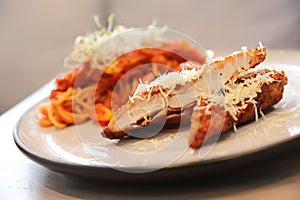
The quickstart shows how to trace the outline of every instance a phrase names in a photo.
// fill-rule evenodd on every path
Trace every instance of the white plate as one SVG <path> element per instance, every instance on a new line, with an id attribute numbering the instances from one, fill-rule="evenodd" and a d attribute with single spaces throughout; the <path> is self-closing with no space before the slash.
<path id="1" fill-rule="evenodd" d="M 160 133 L 152 139 L 130 139 L 116 145 L 101 136 L 99 127 L 92 121 L 60 130 L 53 127 L 43 128 L 38 125 L 37 116 L 39 104 L 29 109 L 23 116 L 17 125 L 14 132 L 14 138 L 17 145 L 29 158 L 51 169 L 65 173 L 110 180 L 116 179 L 116 174 L 124 180 L 133 180 L 135 176 L 144 180 L 150 178 L 148 174 L 152 174 L 152 179 L 159 178 L 168 178 L 172 179 L 177 176 L 186 176 L 187 167 L 192 172 L 203 175 L 216 172 L 221 168 L 227 168 L 220 165 L 232 166 L 232 164 L 240 165 L 250 157 L 258 157 L 268 150 L 272 151 L 277 147 L 281 147 L 290 142 L 299 138 L 300 130 L 300 93 L 297 92 L 300 85 L 300 65 L 297 60 L 300 56 L 300 51 L 268 51 L 269 60 L 259 66 L 285 71 L 289 79 L 285 90 L 283 99 L 275 106 L 273 110 L 266 114 L 266 119 L 261 119 L 257 122 L 251 123 L 238 127 L 238 133 L 229 132 L 223 135 L 215 145 L 209 145 L 204 149 L 194 151 L 188 148 L 186 135 L 189 131 L 182 131 L 175 133 Z M 132 176 L 132 173 L 124 173 L 119 171 L 132 172 L 139 175 Z M 151 171 L 152 173 L 142 173 Z"/>

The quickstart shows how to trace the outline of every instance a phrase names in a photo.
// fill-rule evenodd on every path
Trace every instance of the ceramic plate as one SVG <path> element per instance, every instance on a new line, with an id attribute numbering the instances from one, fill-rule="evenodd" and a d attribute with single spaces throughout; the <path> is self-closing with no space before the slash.
<path id="1" fill-rule="evenodd" d="M 231 131 L 221 136 L 216 143 L 209 143 L 199 150 L 188 149 L 187 140 L 188 129 L 175 132 L 160 133 L 151 138 L 145 139 L 130 139 L 117 143 L 106 139 L 101 136 L 101 127 L 91 121 L 75 126 L 71 126 L 61 130 L 54 127 L 44 128 L 40 127 L 37 120 L 38 108 L 44 101 L 37 104 L 28 110 L 19 121 L 14 132 L 14 138 L 17 145 L 30 159 L 53 170 L 64 173 L 108 180 L 145 180 L 172 179 L 185 176 L 188 169 L 190 174 L 207 175 L 235 166 L 247 163 L 251 160 L 259 159 L 264 154 L 272 155 L 274 150 L 286 146 L 292 141 L 298 140 L 300 132 L 300 93 L 297 92 L 300 85 L 300 65 L 296 62 L 300 55 L 299 51 L 274 51 L 268 52 L 269 59 L 259 66 L 285 71 L 289 79 L 286 86 L 283 99 L 259 121 L 246 124 L 238 127 L 237 133 Z"/>

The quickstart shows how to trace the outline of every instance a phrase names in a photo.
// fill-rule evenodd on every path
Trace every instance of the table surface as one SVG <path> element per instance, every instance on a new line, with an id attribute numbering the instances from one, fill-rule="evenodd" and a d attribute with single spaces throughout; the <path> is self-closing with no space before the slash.
<path id="1" fill-rule="evenodd" d="M 20 152 L 14 142 L 12 132 L 18 120 L 27 109 L 44 98 L 49 95 L 50 82 L 0 116 L 0 159 L 0 199 L 102 199 L 165 199 L 167 198 L 178 199 L 252 199 L 256 198 L 263 199 L 300 199 L 300 147 L 283 153 L 281 156 L 269 158 L 263 161 L 231 171 L 216 175 L 204 178 L 196 178 L 192 180 L 181 180 L 170 183 L 162 182 L 143 184 L 109 183 L 99 180 L 91 180 L 70 176 L 55 172 L 37 164 L 29 159 Z M 279 51 L 272 54 L 276 59 L 281 53 Z M 300 61 L 296 61 L 292 64 L 300 65 Z M 295 55 L 300 55 L 299 51 Z"/>

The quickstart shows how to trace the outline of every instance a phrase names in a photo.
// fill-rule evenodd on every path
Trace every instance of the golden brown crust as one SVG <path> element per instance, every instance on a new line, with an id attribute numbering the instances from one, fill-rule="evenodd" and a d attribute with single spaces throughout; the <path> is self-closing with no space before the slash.
<path id="1" fill-rule="evenodd" d="M 199 148 L 203 143 L 207 139 L 213 136 L 221 133 L 225 133 L 233 127 L 234 123 L 241 124 L 253 120 L 255 117 L 255 107 L 252 103 L 248 103 L 246 108 L 238 112 L 237 117 L 239 121 L 234 121 L 232 117 L 227 110 L 226 112 L 225 108 L 219 105 L 211 106 L 210 113 L 206 113 L 204 109 L 195 109 L 192 115 L 191 121 L 191 125 L 189 139 L 189 143 L 190 147 L 195 148 Z M 256 101 L 257 102 L 256 107 L 259 109 L 264 110 L 270 108 L 281 100 L 283 95 L 284 87 L 287 83 L 287 78 L 283 72 L 278 72 L 274 70 L 272 75 L 270 76 L 275 80 L 270 83 L 263 84 L 261 92 L 257 94 Z M 202 100 L 201 104 L 203 105 L 207 104 L 205 100 Z M 269 72 L 269 70 L 262 70 L 265 72 Z"/>
<path id="2" fill-rule="evenodd" d="M 260 63 L 265 60 L 266 56 L 266 47 L 258 47 L 258 48 L 247 50 L 243 50 L 235 53 L 222 59 L 218 59 L 214 61 L 211 65 L 216 69 L 224 72 L 228 72 L 231 77 L 231 71 L 234 75 L 238 70 L 234 67 L 239 67 L 243 68 L 245 67 L 248 69 L 253 68 Z M 106 137 L 112 139 L 121 139 L 127 136 L 126 132 L 129 130 L 140 128 L 144 125 L 147 125 L 156 121 L 152 121 L 153 117 L 147 121 L 137 124 L 132 125 L 130 121 L 126 126 L 120 127 L 118 126 L 117 121 L 129 111 L 133 113 L 136 111 L 131 111 L 139 107 L 144 108 L 143 104 L 147 103 L 144 98 L 148 95 L 148 91 L 142 94 L 142 99 L 137 99 L 133 102 L 129 101 L 116 112 L 106 128 L 104 128 L 102 134 Z M 183 120 L 186 120 L 186 116 L 182 116 L 181 112 L 186 108 L 180 107 L 176 110 L 180 111 L 176 113 L 169 112 L 171 108 L 167 107 L 169 108 L 165 108 L 165 111 L 170 118 L 166 121 L 166 125 L 174 125 L 177 123 L 182 123 Z M 154 101 L 157 101 L 163 97 L 160 92 L 160 88 L 156 85 L 151 91 L 151 101 L 154 105 Z M 182 91 L 190 87 L 193 87 L 193 83 L 194 83 L 200 79 L 197 79 L 192 83 L 187 82 L 187 84 L 181 87 Z M 227 80 L 228 77 L 223 74 L 224 76 L 223 78 Z M 149 118 L 146 113 L 143 115 Z M 138 121 L 143 119 L 135 119 L 134 120 Z"/>
<path id="3" fill-rule="evenodd" d="M 206 110 L 205 108 L 201 109 L 195 109 L 192 115 L 191 122 L 190 130 L 190 134 L 188 139 L 189 145 L 192 148 L 199 148 L 205 140 L 221 132 L 226 131 L 227 131 L 228 127 L 232 128 L 234 121 L 227 111 L 225 111 L 224 107 L 217 105 L 212 107 L 210 110 L 213 114 L 206 114 Z"/>
<path id="4" fill-rule="evenodd" d="M 244 50 L 246 51 L 240 51 L 235 54 L 233 54 L 224 58 L 224 60 L 217 60 L 212 63 L 217 67 L 214 68 L 219 69 L 220 69 L 224 68 L 224 64 L 229 63 L 235 62 L 238 57 L 244 57 L 249 56 L 249 64 L 248 62 L 249 68 L 253 68 L 257 65 L 265 60 L 266 56 L 266 47 L 264 46 L 262 47 L 258 47 L 254 49 Z"/>

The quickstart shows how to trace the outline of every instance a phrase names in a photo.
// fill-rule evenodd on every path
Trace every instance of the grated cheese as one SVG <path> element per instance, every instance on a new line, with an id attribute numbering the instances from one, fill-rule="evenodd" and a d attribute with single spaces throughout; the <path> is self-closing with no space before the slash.
<path id="1" fill-rule="evenodd" d="M 234 119 L 235 120 L 237 120 L 237 113 L 241 110 L 246 108 L 249 103 L 253 104 L 255 108 L 255 112 L 256 122 L 258 119 L 258 115 L 257 111 L 255 98 L 256 98 L 258 93 L 261 92 L 261 88 L 263 84 L 272 82 L 274 80 L 270 75 L 274 72 L 262 73 L 257 73 L 255 77 L 249 77 L 250 73 L 254 72 L 252 71 L 254 70 L 248 70 L 248 71 L 244 73 L 244 75 L 243 82 L 238 83 L 238 84 L 233 80 L 229 80 L 229 82 L 228 83 L 224 85 L 225 91 L 225 95 L 224 102 L 221 103 Z M 249 78 L 246 77 L 248 76 Z"/>
<path id="2" fill-rule="evenodd" d="M 234 133 L 237 133 L 237 130 L 236 123 L 234 123 L 233 126 Z"/>
<path id="3" fill-rule="evenodd" d="M 140 151 L 154 151 L 164 147 L 167 144 L 172 141 L 173 141 L 175 136 L 171 134 L 170 134 L 166 136 L 168 137 L 160 138 L 148 138 L 137 141 L 131 144 L 131 148 Z"/>
<path id="4" fill-rule="evenodd" d="M 205 94 L 204 92 L 199 93 L 197 97 L 198 101 L 198 109 L 205 109 L 205 114 L 210 114 L 210 108 L 216 104 L 223 106 L 235 120 L 237 121 L 237 115 L 239 111 L 246 108 L 248 104 L 253 104 L 255 108 L 255 118 L 258 119 L 258 113 L 255 99 L 260 91 L 263 84 L 272 82 L 274 80 L 270 75 L 274 72 L 262 73 L 257 73 L 255 77 L 250 75 L 255 71 L 249 68 L 249 56 L 253 56 L 253 53 L 251 52 L 244 46 L 241 51 L 237 51 L 230 55 L 229 57 L 233 56 L 234 60 L 224 64 L 223 68 L 216 70 L 216 63 L 224 61 L 228 57 L 218 57 L 211 63 L 195 67 L 194 65 L 192 69 L 184 69 L 180 72 L 172 72 L 163 74 L 150 83 L 140 83 L 132 96 L 129 99 L 132 104 L 137 99 L 149 101 L 153 94 L 154 88 L 161 93 L 168 107 L 168 97 L 172 95 L 176 95 L 176 86 L 179 85 L 183 86 L 190 82 L 194 81 L 198 79 L 205 78 L 208 83 L 209 89 L 209 93 Z M 199 105 L 202 96 L 208 99 L 207 104 L 203 108 Z M 261 43 L 259 48 L 264 55 L 264 48 Z M 242 61 L 237 57 L 242 53 Z M 218 75 L 214 72 L 220 70 Z M 236 80 L 243 80 L 237 83 Z M 228 70 L 229 72 L 225 71 L 224 69 Z"/>
<path id="5" fill-rule="evenodd" d="M 262 55 L 266 54 L 265 53 L 263 50 L 263 46 L 261 42 L 259 42 L 259 47 L 261 51 Z"/>

